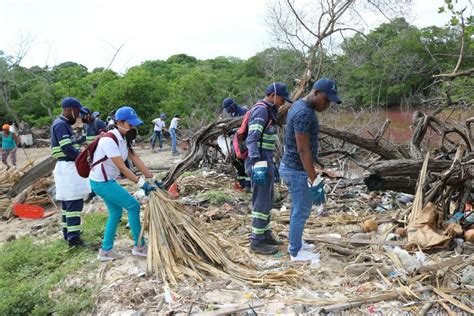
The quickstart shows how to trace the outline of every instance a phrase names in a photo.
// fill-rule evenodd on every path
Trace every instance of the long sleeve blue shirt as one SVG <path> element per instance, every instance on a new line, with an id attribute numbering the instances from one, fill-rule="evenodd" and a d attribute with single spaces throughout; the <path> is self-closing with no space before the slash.
<path id="1" fill-rule="evenodd" d="M 51 153 L 53 157 L 63 161 L 74 161 L 79 154 L 80 145 L 73 132 L 70 124 L 67 118 L 60 116 L 53 122 L 50 130 L 51 134 Z"/>
<path id="2" fill-rule="evenodd" d="M 246 139 L 246 144 L 249 154 L 245 162 L 247 173 L 255 163 L 259 161 L 267 161 L 270 165 L 273 161 L 273 155 L 277 138 L 277 125 L 276 125 L 278 114 L 276 107 L 272 103 L 261 100 L 252 108 L 248 125 L 248 135 Z"/>

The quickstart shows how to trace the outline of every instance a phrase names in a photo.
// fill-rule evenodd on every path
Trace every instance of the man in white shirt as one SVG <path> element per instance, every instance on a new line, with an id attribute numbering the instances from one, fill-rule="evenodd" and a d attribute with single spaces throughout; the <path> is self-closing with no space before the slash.
<path id="1" fill-rule="evenodd" d="M 164 132 L 166 126 L 165 119 L 167 118 L 165 114 L 161 114 L 159 118 L 154 119 L 152 122 L 154 125 L 154 130 L 153 135 L 151 141 L 151 149 L 154 150 L 155 145 L 157 137 L 159 140 L 159 150 L 161 151 L 163 147 L 163 130 Z"/>
<path id="2" fill-rule="evenodd" d="M 171 137 L 172 145 L 171 147 L 172 155 L 179 155 L 178 151 L 177 150 L 177 143 L 176 130 L 177 130 L 180 119 L 180 115 L 176 114 L 171 121 L 170 125 L 170 129 L 169 129 Z"/>

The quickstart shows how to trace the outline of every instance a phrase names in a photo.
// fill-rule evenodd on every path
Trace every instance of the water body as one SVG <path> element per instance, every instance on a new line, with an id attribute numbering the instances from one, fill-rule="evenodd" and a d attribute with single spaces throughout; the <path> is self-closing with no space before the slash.
<path id="1" fill-rule="evenodd" d="M 436 108 L 413 108 L 402 107 L 386 109 L 382 108 L 372 109 L 335 111 L 335 109 L 331 109 L 318 115 L 320 123 L 332 127 L 349 131 L 369 138 L 377 133 L 387 118 L 391 122 L 387 130 L 384 135 L 384 139 L 396 144 L 403 144 L 410 141 L 412 134 L 412 119 L 413 113 L 417 110 L 427 114 L 434 112 Z M 456 127 L 465 133 L 465 121 L 467 118 L 474 117 L 474 106 L 467 108 L 446 108 L 436 116 L 441 122 L 445 123 L 447 127 Z M 440 137 L 430 129 L 425 138 L 431 148 L 437 145 Z M 453 141 L 458 141 L 457 136 L 449 136 Z"/>

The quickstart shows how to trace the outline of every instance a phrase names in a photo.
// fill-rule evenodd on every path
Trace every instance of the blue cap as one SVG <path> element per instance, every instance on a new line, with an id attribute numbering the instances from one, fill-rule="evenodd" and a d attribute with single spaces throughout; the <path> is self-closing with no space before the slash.
<path id="1" fill-rule="evenodd" d="M 279 96 L 284 97 L 285 100 L 290 103 L 293 103 L 293 100 L 290 98 L 287 86 L 286 84 L 280 82 L 276 82 L 271 84 L 267 87 L 265 94 L 268 95 L 274 93 Z"/>
<path id="2" fill-rule="evenodd" d="M 230 98 L 225 98 L 222 104 L 222 106 L 224 109 L 229 107 L 235 104 L 235 103 L 234 99 Z"/>
<path id="3" fill-rule="evenodd" d="M 65 97 L 61 102 L 61 107 L 64 108 L 77 108 L 79 109 L 81 113 L 85 114 L 89 113 L 91 111 L 87 112 L 88 111 L 84 110 L 82 105 L 78 99 L 71 97 Z"/>
<path id="4" fill-rule="evenodd" d="M 342 103 L 341 99 L 338 97 L 337 92 L 337 86 L 336 82 L 330 79 L 326 78 L 322 78 L 320 79 L 314 83 L 312 88 L 315 89 L 319 90 L 325 93 L 325 94 L 330 101 L 338 104 Z"/>
<path id="5" fill-rule="evenodd" d="M 161 114 L 160 115 L 161 120 L 162 119 L 166 119 L 168 117 L 163 113 Z"/>
<path id="6" fill-rule="evenodd" d="M 127 121 L 130 125 L 134 126 L 138 126 L 143 124 L 143 121 L 140 120 L 137 115 L 136 111 L 131 107 L 127 106 L 123 106 L 116 111 L 115 115 L 115 119 L 118 121 Z"/>
<path id="7" fill-rule="evenodd" d="M 100 114 L 100 112 L 96 111 L 92 113 L 92 117 L 95 118 L 99 116 Z"/>

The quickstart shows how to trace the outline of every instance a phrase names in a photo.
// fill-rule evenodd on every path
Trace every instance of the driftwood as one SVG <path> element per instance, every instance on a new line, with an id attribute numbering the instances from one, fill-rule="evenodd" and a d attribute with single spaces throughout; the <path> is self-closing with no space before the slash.
<path id="1" fill-rule="evenodd" d="M 232 118 L 222 119 L 209 124 L 201 129 L 190 138 L 191 147 L 187 154 L 182 161 L 174 166 L 163 179 L 164 186 L 167 188 L 172 185 L 177 178 L 184 172 L 192 168 L 197 168 L 205 156 L 212 142 L 215 142 L 220 135 L 229 133 L 232 129 L 240 126 L 243 118 L 239 117 L 240 118 Z"/>
<path id="2" fill-rule="evenodd" d="M 25 173 L 13 186 L 7 194 L 8 198 L 12 198 L 16 196 L 26 188 L 40 179 L 49 175 L 53 170 L 56 164 L 56 159 L 51 157 L 47 157 L 40 162 Z"/>

